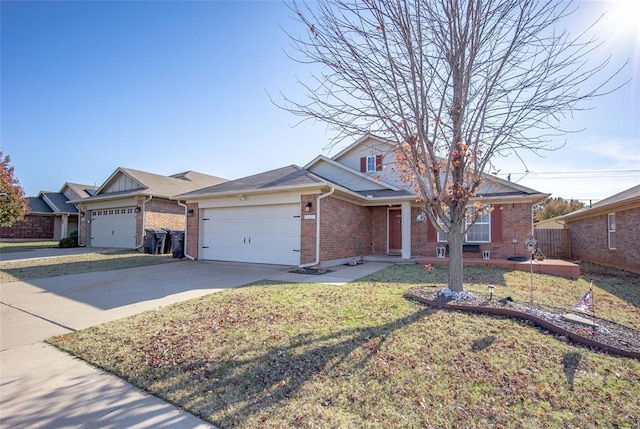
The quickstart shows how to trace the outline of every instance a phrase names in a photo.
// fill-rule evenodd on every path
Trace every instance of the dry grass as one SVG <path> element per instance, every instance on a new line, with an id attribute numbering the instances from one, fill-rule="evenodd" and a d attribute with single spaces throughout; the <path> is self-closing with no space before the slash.
<path id="1" fill-rule="evenodd" d="M 171 255 L 149 255 L 134 251 L 110 251 L 108 252 L 99 252 L 43 258 L 8 261 L 0 263 L 0 283 L 5 283 L 74 274 L 121 269 L 172 262 L 178 259 L 171 259 Z"/>
<path id="2" fill-rule="evenodd" d="M 35 250 L 45 248 L 58 248 L 58 241 L 35 241 L 13 240 L 9 241 L 3 240 L 0 243 L 0 254 L 5 253 L 22 252 Z"/>
<path id="3" fill-rule="evenodd" d="M 263 283 L 215 294 L 53 339 L 49 342 L 107 370 L 224 428 L 238 427 L 301 428 L 455 428 L 584 428 L 607 427 L 634 428 L 640 424 L 640 361 L 617 357 L 565 342 L 531 326 L 511 319 L 429 309 L 402 297 L 409 288 L 432 285 L 442 287 L 447 269 L 437 266 L 428 274 L 419 266 L 395 266 L 343 287 L 322 285 Z M 610 271 L 600 278 L 596 269 L 585 270 L 592 277 L 602 312 L 632 326 L 640 326 L 638 277 Z M 494 269 L 466 269 L 468 288 L 486 292 L 486 284 L 497 284 L 496 293 L 529 300 L 528 274 Z M 576 281 L 541 275 L 534 276 L 535 299 L 571 305 L 585 292 L 589 279 Z"/>

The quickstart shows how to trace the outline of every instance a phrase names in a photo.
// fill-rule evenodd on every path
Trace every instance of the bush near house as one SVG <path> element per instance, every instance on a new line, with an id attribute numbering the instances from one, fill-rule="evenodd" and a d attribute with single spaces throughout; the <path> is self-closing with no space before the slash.
<path id="1" fill-rule="evenodd" d="M 69 248 L 78 247 L 78 231 L 74 231 L 70 233 L 69 237 L 64 238 L 59 241 L 59 247 L 62 248 Z"/>

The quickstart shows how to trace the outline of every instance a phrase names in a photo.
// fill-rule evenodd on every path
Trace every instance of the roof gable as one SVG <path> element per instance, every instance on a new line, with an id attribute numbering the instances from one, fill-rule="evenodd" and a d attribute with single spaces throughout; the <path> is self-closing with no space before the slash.
<path id="1" fill-rule="evenodd" d="M 413 191 L 410 185 L 402 182 L 393 167 L 396 163 L 395 146 L 392 142 L 372 136 L 367 135 L 352 144 L 330 159 L 323 156 L 318 156 L 305 167 L 322 177 L 338 183 L 347 188 L 360 192 L 367 184 L 363 182 L 363 178 L 368 178 L 370 182 L 378 183 L 378 187 L 372 185 L 371 190 L 384 188 L 398 190 Z M 484 173 L 484 179 L 476 193 L 476 198 L 487 199 L 526 199 L 535 203 L 549 196 L 536 190 Z M 360 174 L 360 167 L 361 157 L 383 155 L 383 170 Z M 342 171 L 338 170 L 338 166 L 342 167 Z"/>
<path id="2" fill-rule="evenodd" d="M 193 171 L 189 171 L 170 176 L 165 176 L 128 168 L 119 167 L 108 178 L 91 199 L 101 199 L 110 197 L 122 197 L 140 195 L 150 195 L 165 198 L 169 198 L 175 195 L 228 181 L 226 179 Z"/>
<path id="3" fill-rule="evenodd" d="M 94 195 L 98 188 L 97 186 L 88 185 L 66 182 L 58 192 L 67 196 L 69 200 L 72 200 L 84 198 Z"/>
<path id="4" fill-rule="evenodd" d="M 305 168 L 317 175 L 329 181 L 337 183 L 346 188 L 354 191 L 377 190 L 400 190 L 401 188 L 387 183 L 382 179 L 376 180 L 371 175 L 363 173 L 336 161 L 323 156 L 319 156 L 306 166 Z"/>

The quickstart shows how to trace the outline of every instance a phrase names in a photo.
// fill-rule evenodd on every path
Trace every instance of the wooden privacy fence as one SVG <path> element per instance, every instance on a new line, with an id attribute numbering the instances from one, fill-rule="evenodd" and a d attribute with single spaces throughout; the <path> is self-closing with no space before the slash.
<path id="1" fill-rule="evenodd" d="M 534 232 L 538 247 L 547 258 L 560 258 L 567 259 L 571 258 L 570 234 L 570 230 L 566 229 L 535 229 Z"/>

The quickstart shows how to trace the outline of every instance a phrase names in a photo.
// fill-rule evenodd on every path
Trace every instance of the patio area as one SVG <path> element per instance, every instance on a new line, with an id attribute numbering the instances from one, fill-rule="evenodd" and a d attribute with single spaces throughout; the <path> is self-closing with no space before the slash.
<path id="1" fill-rule="evenodd" d="M 545 259 L 540 261 L 534 260 L 532 264 L 529 260 L 525 261 L 516 261 L 504 259 L 488 259 L 468 257 L 463 257 L 463 264 L 466 266 L 482 266 L 511 269 L 530 272 L 531 270 L 535 273 L 555 275 L 571 279 L 578 279 L 580 276 L 580 266 L 574 263 L 558 259 Z M 416 256 L 414 261 L 419 264 L 446 265 L 450 262 L 448 257 L 438 257 Z"/>

